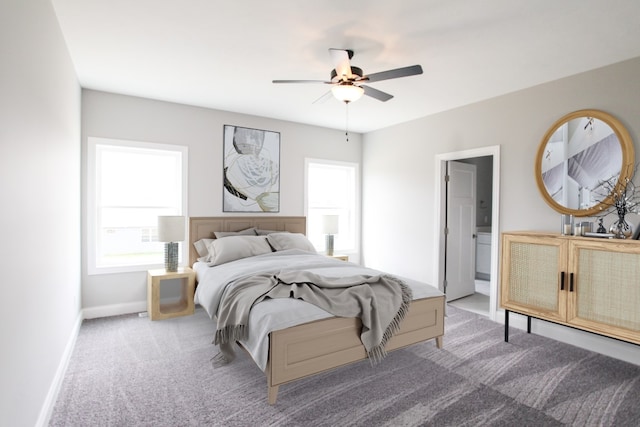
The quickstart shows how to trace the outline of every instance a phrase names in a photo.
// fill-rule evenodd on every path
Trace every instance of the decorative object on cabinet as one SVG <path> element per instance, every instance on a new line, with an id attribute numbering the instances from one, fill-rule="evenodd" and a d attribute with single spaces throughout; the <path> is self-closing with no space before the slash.
<path id="1" fill-rule="evenodd" d="M 615 235 L 616 238 L 631 238 L 633 234 L 633 225 L 626 220 L 627 213 L 637 213 L 640 202 L 640 196 L 634 183 L 629 179 L 617 186 L 613 179 L 603 181 L 602 187 L 608 191 L 611 197 L 608 201 L 601 201 L 601 209 L 604 210 L 610 208 L 614 208 L 618 219 L 614 221 L 610 227 L 609 232 Z"/>
<path id="2" fill-rule="evenodd" d="M 527 316 L 527 331 L 531 333 L 531 319 L 536 318 L 640 345 L 640 313 L 637 306 L 640 299 L 640 287 L 637 280 L 640 275 L 640 242 L 632 240 L 599 239 L 565 236 L 549 233 L 525 232 L 507 232 L 502 234 L 501 284 L 501 307 L 505 309 L 505 341 L 508 341 L 509 312 L 514 312 Z"/>
<path id="3" fill-rule="evenodd" d="M 633 234 L 633 224 L 627 221 L 624 216 L 619 216 L 617 220 L 614 221 L 610 227 L 609 232 L 615 236 L 613 237 L 620 239 L 624 239 L 631 238 Z"/>
<path id="4" fill-rule="evenodd" d="M 179 252 L 179 246 L 178 242 L 184 241 L 185 237 L 185 216 L 159 216 L 157 225 L 158 227 L 158 241 L 165 242 L 165 270 L 168 272 L 175 272 L 178 270 Z"/>
<path id="5" fill-rule="evenodd" d="M 223 125 L 223 212 L 279 212 L 279 197 L 280 181 L 279 177 L 280 159 L 280 133 L 276 132 L 229 125 Z"/>
<path id="6" fill-rule="evenodd" d="M 574 221 L 573 215 L 569 215 L 563 214 L 561 216 L 561 234 L 564 235 L 573 235 Z"/>
<path id="7" fill-rule="evenodd" d="M 581 234 L 584 235 L 586 234 L 584 233 L 589 233 L 593 231 L 593 222 L 589 221 L 582 221 L 581 224 Z"/>
<path id="8" fill-rule="evenodd" d="M 535 175 L 538 188 L 546 203 L 559 213 L 577 216 L 590 216 L 601 212 L 603 208 L 612 204 L 612 189 L 601 188 L 600 184 L 608 180 L 614 184 L 613 189 L 618 190 L 632 178 L 635 158 L 633 142 L 627 130 L 622 123 L 610 114 L 597 110 L 581 110 L 566 115 L 555 122 L 543 137 L 537 153 L 535 165 Z"/>
<path id="9" fill-rule="evenodd" d="M 595 232 L 588 232 L 584 233 L 585 238 L 586 237 L 605 238 L 612 238 L 616 237 L 611 233 L 607 233 L 606 231 L 601 233 L 599 232 L 593 233 Z"/>

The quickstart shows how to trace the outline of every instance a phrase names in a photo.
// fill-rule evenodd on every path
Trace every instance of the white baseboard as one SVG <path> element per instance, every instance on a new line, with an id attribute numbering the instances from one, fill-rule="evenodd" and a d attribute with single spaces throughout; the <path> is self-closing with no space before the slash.
<path id="1" fill-rule="evenodd" d="M 46 397 L 41 410 L 37 421 L 35 425 L 39 427 L 43 427 L 48 425 L 54 407 L 72 355 L 83 319 L 83 314 L 81 310 L 77 316 L 74 325 L 57 370 Z"/>
<path id="2" fill-rule="evenodd" d="M 147 311 L 147 301 L 139 301 L 141 302 L 136 302 L 101 306 L 85 308 L 83 310 L 83 315 L 84 319 L 89 319 L 112 316 L 143 312 Z"/>
<path id="3" fill-rule="evenodd" d="M 532 321 L 531 332 L 543 336 L 588 350 L 592 351 L 636 365 L 640 365 L 640 345 L 637 345 L 608 337 L 533 318 Z M 526 316 L 515 313 L 510 313 L 509 320 L 509 326 L 526 331 L 527 327 Z M 496 322 L 504 324 L 505 311 L 501 310 L 496 313 Z"/>
<path id="4" fill-rule="evenodd" d="M 141 312 L 146 312 L 147 308 L 146 301 L 139 302 L 95 307 L 82 309 L 78 314 L 68 341 L 64 351 L 59 365 L 40 412 L 38 419 L 35 425 L 38 427 L 44 427 L 48 425 L 54 407 L 72 355 L 83 319 L 88 319 L 126 314 Z"/>

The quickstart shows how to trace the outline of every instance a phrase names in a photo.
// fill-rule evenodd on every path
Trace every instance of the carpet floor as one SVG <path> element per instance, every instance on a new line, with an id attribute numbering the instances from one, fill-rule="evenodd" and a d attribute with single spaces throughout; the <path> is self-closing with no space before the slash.
<path id="1" fill-rule="evenodd" d="M 516 329 L 511 330 L 509 343 L 504 343 L 503 326 L 484 317 L 448 306 L 443 349 L 436 349 L 434 340 L 391 352 L 382 363 L 374 367 L 365 361 L 281 386 L 276 406 L 267 405 L 266 377 L 243 351 L 233 364 L 214 370 L 209 359 L 217 352 L 212 343 L 214 325 L 202 309 L 196 309 L 196 315 L 154 322 L 134 315 L 118 316 L 84 321 L 50 421 L 51 426 L 477 426 L 485 425 L 506 426 L 640 426 L 640 367 Z"/>

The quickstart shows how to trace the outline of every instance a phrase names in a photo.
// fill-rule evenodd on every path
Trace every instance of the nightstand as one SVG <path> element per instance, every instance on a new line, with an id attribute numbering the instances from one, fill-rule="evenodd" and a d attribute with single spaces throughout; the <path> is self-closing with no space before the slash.
<path id="1" fill-rule="evenodd" d="M 348 261 L 349 257 L 348 255 L 330 255 L 329 257 L 340 260 L 344 261 Z"/>
<path id="2" fill-rule="evenodd" d="M 148 270 L 147 304 L 148 315 L 151 320 L 161 320 L 179 316 L 190 315 L 194 313 L 194 307 L 195 273 L 190 267 L 181 267 L 175 272 L 168 272 L 164 269 Z M 160 283 L 165 280 L 175 280 L 178 279 L 182 287 L 180 299 L 176 302 L 165 304 L 161 303 L 160 292 Z"/>

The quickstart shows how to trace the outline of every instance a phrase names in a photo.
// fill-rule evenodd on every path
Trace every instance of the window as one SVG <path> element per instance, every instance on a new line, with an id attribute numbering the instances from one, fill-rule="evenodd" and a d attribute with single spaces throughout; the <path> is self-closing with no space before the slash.
<path id="1" fill-rule="evenodd" d="M 359 249 L 359 172 L 358 164 L 352 163 L 312 159 L 305 159 L 306 181 L 306 201 L 307 231 L 308 237 L 318 251 L 325 251 L 325 235 L 322 229 L 323 225 L 323 215 L 339 215 L 339 230 L 334 239 L 334 253 L 357 253 Z"/>
<path id="2" fill-rule="evenodd" d="M 87 220 L 88 273 L 93 274 L 142 270 L 164 264 L 164 243 L 158 242 L 157 217 L 163 215 L 186 215 L 186 197 L 187 147 L 179 146 L 97 138 L 90 137 L 88 141 Z"/>

